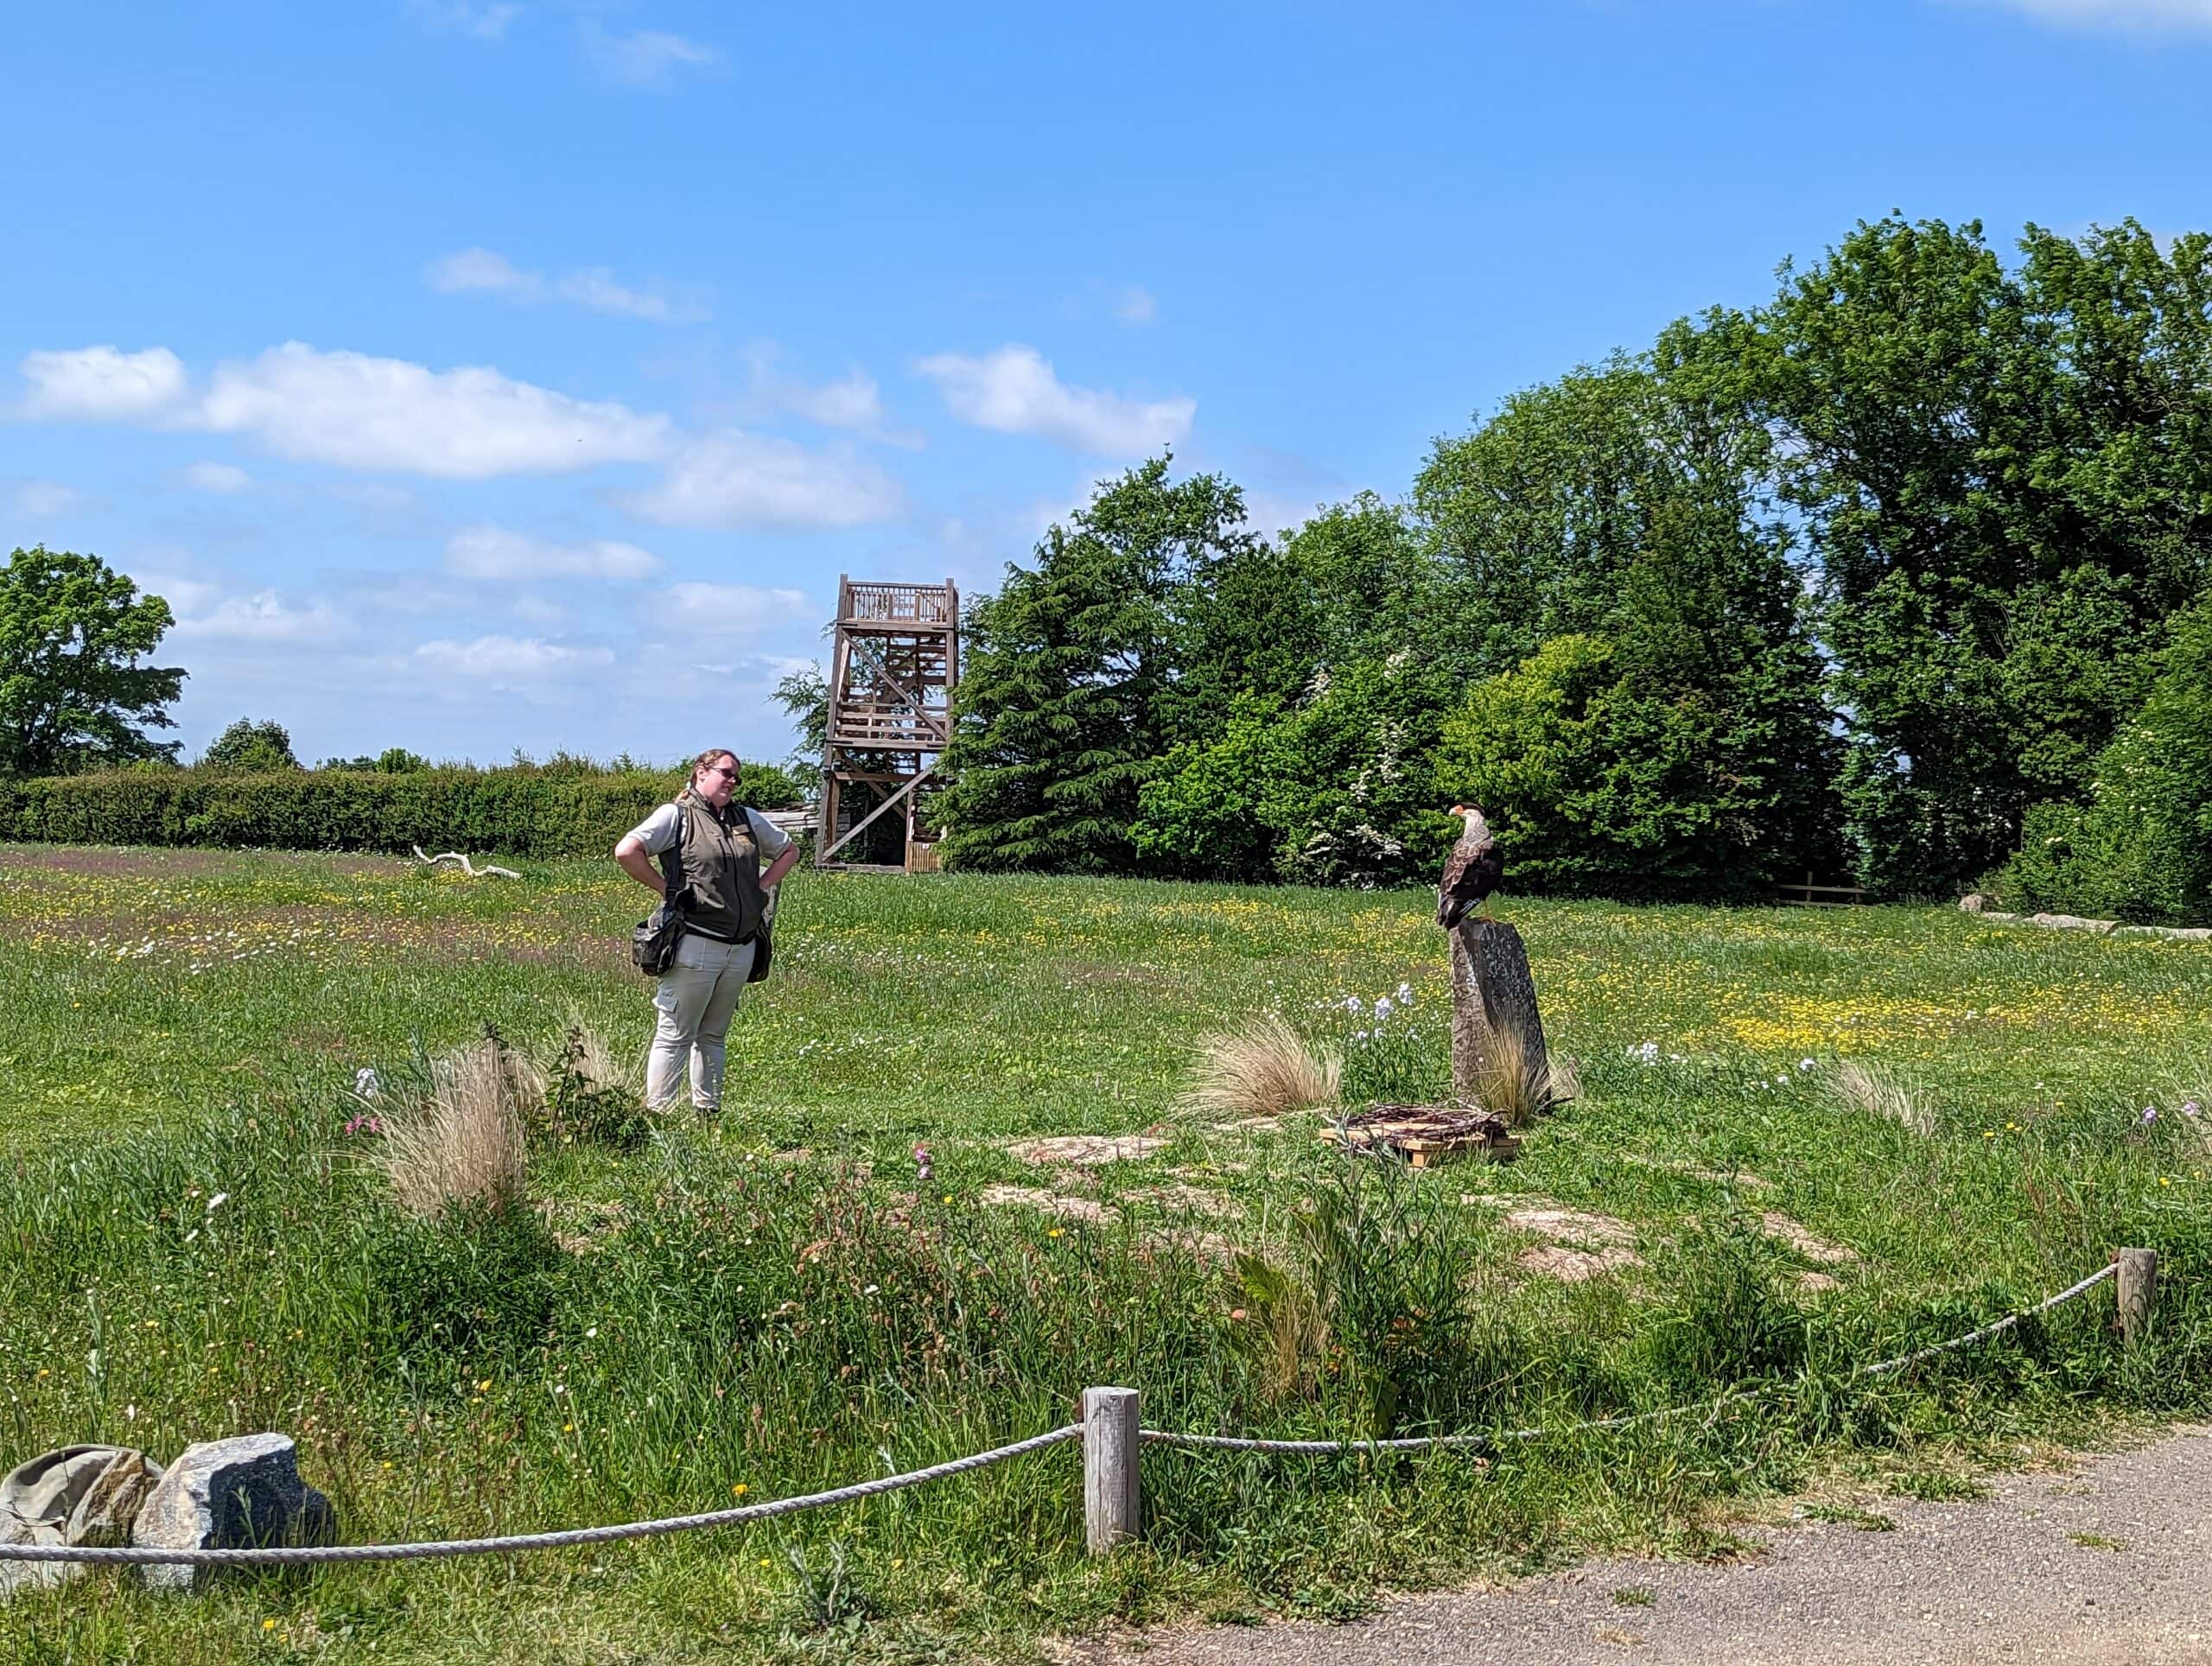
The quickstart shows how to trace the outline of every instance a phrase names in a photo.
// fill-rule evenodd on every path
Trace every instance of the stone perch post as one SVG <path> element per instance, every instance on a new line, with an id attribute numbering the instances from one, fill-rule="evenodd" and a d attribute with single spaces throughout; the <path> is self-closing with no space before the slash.
<path id="1" fill-rule="evenodd" d="M 1522 1073 L 1533 1089 L 1529 1097 L 1537 1105 L 1548 1103 L 1548 1055 L 1525 948 L 1516 927 L 1507 923 L 1471 918 L 1462 920 L 1452 935 L 1452 984 L 1453 1002 L 1452 1059 L 1455 1093 L 1463 1100 L 1479 1102 L 1481 1084 L 1491 1074 L 1491 1063 L 1503 1034 L 1519 1040 Z"/>

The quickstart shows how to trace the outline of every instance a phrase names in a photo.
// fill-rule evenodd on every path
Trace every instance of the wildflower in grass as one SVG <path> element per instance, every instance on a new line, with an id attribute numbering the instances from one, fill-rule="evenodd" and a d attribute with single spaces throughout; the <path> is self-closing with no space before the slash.
<path id="1" fill-rule="evenodd" d="M 265 1618 L 262 1623 L 262 1630 L 264 1633 L 272 1631 L 276 1629 L 277 1623 L 274 1618 Z"/>
<path id="2" fill-rule="evenodd" d="M 1394 1003 L 1388 995 L 1377 998 L 1374 1009 L 1374 1016 L 1378 1023 L 1382 1021 L 1387 1019 L 1395 1008 Z"/>
<path id="3" fill-rule="evenodd" d="M 944 1194 L 941 1199 L 942 1204 L 949 1205 L 952 1203 L 954 1199 L 951 1194 Z"/>
<path id="4" fill-rule="evenodd" d="M 1056 1239 L 1063 1236 L 1062 1229 L 1053 1228 L 1048 1231 L 1047 1237 Z"/>
<path id="5" fill-rule="evenodd" d="M 212 1215 L 216 1210 L 228 1201 L 229 1194 L 226 1192 L 219 1192 L 210 1198 L 207 1205 L 207 1212 Z"/>
<path id="6" fill-rule="evenodd" d="M 2157 1121 L 2158 1112 L 2156 1105 L 2146 1105 L 2144 1109 L 2140 1120 L 2142 1124 L 2146 1126 Z"/>
<path id="7" fill-rule="evenodd" d="M 918 1183 L 925 1185 L 931 1180 L 933 1171 L 931 1153 L 925 1145 L 917 1144 L 912 1149 L 912 1156 L 917 1165 Z"/>
<path id="8" fill-rule="evenodd" d="M 2202 1114 L 2202 1108 L 2199 1103 L 2194 1100 L 2183 1102 L 2179 1110 L 2183 1116 L 2191 1119 L 2198 1119 Z"/>
<path id="9" fill-rule="evenodd" d="M 733 1497 L 742 1497 L 749 1490 L 748 1484 L 739 1483 L 732 1485 L 731 1491 Z"/>

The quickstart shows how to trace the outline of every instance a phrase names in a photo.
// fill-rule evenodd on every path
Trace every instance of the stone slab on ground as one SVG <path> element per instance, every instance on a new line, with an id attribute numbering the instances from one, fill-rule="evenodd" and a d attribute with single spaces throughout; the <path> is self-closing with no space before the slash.
<path id="1" fill-rule="evenodd" d="M 268 1433 L 191 1445 L 170 1465 L 138 1512 L 131 1530 L 132 1545 L 168 1548 L 234 1548 L 255 1546 L 325 1542 L 334 1536 L 334 1515 L 327 1497 L 303 1482 L 298 1472 L 294 1442 L 283 1434 Z M 214 1569 L 181 1564 L 149 1564 L 139 1569 L 145 1583 L 153 1590 L 187 1591 L 203 1584 Z"/>
<path id="2" fill-rule="evenodd" d="M 1287 1666 L 1320 1660 L 1339 1666 L 1567 1666 L 1629 1661 L 1642 1666 L 1889 1666 L 2017 1663 L 2046 1666 L 2212 1666 L 2212 1428 L 2184 1429 L 2127 1452 L 2085 1459 L 2075 1472 L 1991 1477 L 1991 1497 L 1966 1504 L 1869 1499 L 1863 1507 L 1897 1523 L 1889 1533 L 1813 1521 L 1770 1532 L 1764 1555 L 1726 1566 L 1609 1559 L 1510 1589 L 1400 1598 L 1370 1620 L 1337 1626 L 1301 1621 L 1263 1628 L 1216 1627 L 1065 1646 L 1061 1658 L 1106 1666 Z M 1649 1605 L 1624 1606 L 1614 1593 L 1648 1593 Z"/>

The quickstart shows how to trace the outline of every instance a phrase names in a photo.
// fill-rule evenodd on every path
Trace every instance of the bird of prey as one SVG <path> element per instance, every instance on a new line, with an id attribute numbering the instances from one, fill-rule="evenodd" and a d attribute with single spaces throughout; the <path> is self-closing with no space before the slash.
<path id="1" fill-rule="evenodd" d="M 1479 807 L 1454 805 L 1450 813 L 1464 819 L 1464 831 L 1448 855 L 1440 881 L 1436 917 L 1439 925 L 1448 931 L 1455 927 L 1476 903 L 1484 904 L 1484 919 L 1491 918 L 1487 900 L 1503 878 L 1503 857 Z"/>

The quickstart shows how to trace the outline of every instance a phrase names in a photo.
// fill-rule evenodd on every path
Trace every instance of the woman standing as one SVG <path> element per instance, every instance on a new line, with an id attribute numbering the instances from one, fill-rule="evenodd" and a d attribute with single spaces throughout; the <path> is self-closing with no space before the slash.
<path id="1" fill-rule="evenodd" d="M 703 1116 L 720 1110 L 728 1027 L 753 967 L 759 938 L 772 910 L 769 897 L 798 858 L 792 839 L 755 811 L 732 804 L 740 771 L 739 759 L 727 748 L 710 748 L 695 760 L 689 787 L 620 840 L 613 855 L 625 872 L 664 897 L 668 883 L 652 860 L 675 849 L 680 859 L 680 881 L 690 896 L 674 963 L 658 981 L 654 1001 L 658 1014 L 647 1071 L 646 1103 L 655 1111 L 673 1103 L 688 1060 L 694 1107 Z"/>

